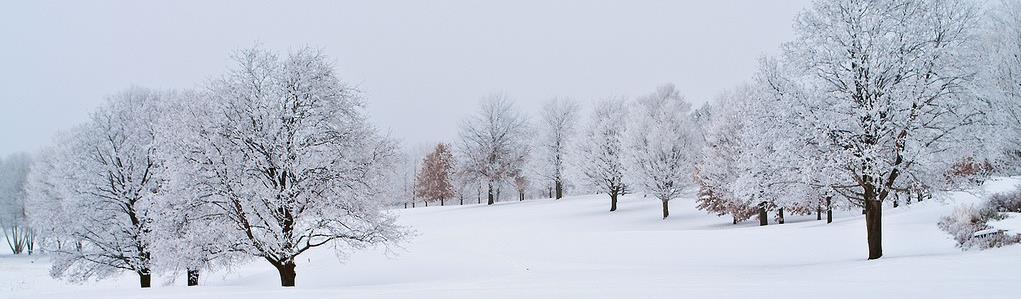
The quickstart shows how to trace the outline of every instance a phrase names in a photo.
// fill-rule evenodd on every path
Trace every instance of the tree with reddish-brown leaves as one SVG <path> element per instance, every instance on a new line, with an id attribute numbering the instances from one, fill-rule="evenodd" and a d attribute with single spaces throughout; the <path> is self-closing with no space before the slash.
<path id="1" fill-rule="evenodd" d="M 445 203 L 445 199 L 452 198 L 455 196 L 454 188 L 452 182 L 452 177 L 454 169 L 454 159 L 449 145 L 443 143 L 439 143 L 432 152 L 427 155 L 423 161 L 423 166 L 418 173 L 415 188 L 415 194 L 427 202 L 432 201 L 439 201 L 442 207 Z"/>

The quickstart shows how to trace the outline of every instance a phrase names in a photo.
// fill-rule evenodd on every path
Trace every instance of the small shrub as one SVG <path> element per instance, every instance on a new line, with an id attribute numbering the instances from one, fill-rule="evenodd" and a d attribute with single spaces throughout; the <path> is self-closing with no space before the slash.
<path id="1" fill-rule="evenodd" d="M 1000 247 L 1021 242 L 1021 235 L 1016 234 L 1012 235 L 996 231 L 982 232 L 993 228 L 986 223 L 990 221 L 1005 219 L 1004 212 L 1021 212 L 1021 189 L 1009 192 L 992 195 L 985 203 L 978 207 L 970 205 L 957 208 L 951 215 L 941 218 L 938 224 L 939 228 L 952 236 L 960 248 L 965 250 L 974 249 L 984 249 Z M 975 235 L 979 232 L 983 234 Z"/>

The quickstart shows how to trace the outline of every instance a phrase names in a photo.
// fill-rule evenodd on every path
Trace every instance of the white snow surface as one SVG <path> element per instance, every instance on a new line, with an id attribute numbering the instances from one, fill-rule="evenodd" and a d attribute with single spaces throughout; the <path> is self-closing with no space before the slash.
<path id="1" fill-rule="evenodd" d="M 1005 231 L 1005 233 L 1016 235 L 1017 234 L 1021 234 L 1021 213 L 1004 213 L 1007 218 L 999 220 L 988 222 L 987 224 L 995 229 Z"/>
<path id="2" fill-rule="evenodd" d="M 49 278 L 47 257 L 14 257 L 5 250 L 0 254 L 0 298 L 435 298 L 750 298 L 773 297 L 792 298 L 825 297 L 848 298 L 1011 298 L 1016 296 L 1016 286 L 1021 276 L 1021 245 L 982 251 L 963 252 L 935 225 L 940 216 L 949 214 L 955 205 L 972 203 L 988 193 L 1009 190 L 1021 179 L 1000 179 L 987 184 L 984 192 L 956 192 L 943 199 L 884 209 L 884 258 L 868 262 L 864 222 L 860 213 L 840 212 L 832 224 L 814 220 L 816 215 L 787 217 L 787 224 L 761 227 L 753 220 L 732 226 L 729 218 L 711 216 L 695 209 L 691 198 L 671 200 L 671 217 L 662 221 L 659 200 L 632 195 L 622 199 L 617 212 L 608 212 L 609 202 L 605 195 L 575 196 L 556 201 L 547 199 L 501 203 L 494 206 L 470 205 L 395 210 L 402 224 L 414 228 L 419 234 L 389 255 L 383 248 L 357 251 L 341 261 L 329 247 L 306 252 L 298 262 L 297 288 L 281 288 L 274 268 L 258 259 L 230 271 L 203 274 L 201 287 L 185 287 L 183 276 L 170 284 L 167 276 L 155 276 L 152 289 L 138 289 L 137 276 L 127 273 L 115 278 L 83 284 L 73 284 Z"/>

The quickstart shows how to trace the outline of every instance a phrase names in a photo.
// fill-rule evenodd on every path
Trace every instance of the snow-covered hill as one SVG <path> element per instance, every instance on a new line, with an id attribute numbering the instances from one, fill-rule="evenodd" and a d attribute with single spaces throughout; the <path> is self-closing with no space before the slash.
<path id="1" fill-rule="evenodd" d="M 297 288 L 281 289 L 275 269 L 260 260 L 231 271 L 204 275 L 201 287 L 183 287 L 183 278 L 167 286 L 165 277 L 158 277 L 152 289 L 138 289 L 134 274 L 79 286 L 53 280 L 47 276 L 48 259 L 0 255 L 0 298 L 338 298 L 562 298 L 851 297 L 962 297 L 975 298 L 1014 297 L 1021 274 L 1021 246 L 962 253 L 936 225 L 937 219 L 958 204 L 976 200 L 973 194 L 955 193 L 946 201 L 929 201 L 884 211 L 884 258 L 868 262 L 863 218 L 855 213 L 843 213 L 831 224 L 815 220 L 815 216 L 788 217 L 787 224 L 760 227 L 751 222 L 731 226 L 729 218 L 712 217 L 694 209 L 692 199 L 673 200 L 670 219 L 660 220 L 658 200 L 627 195 L 615 213 L 608 212 L 608 198 L 596 195 L 571 197 L 561 200 L 534 200 L 485 205 L 435 207 L 399 210 L 402 224 L 415 228 L 419 235 L 391 253 L 380 248 L 354 253 L 343 262 L 327 247 L 307 254 L 298 264 Z M 986 191 L 999 191 L 1016 184 L 1018 180 L 999 180 L 986 185 Z"/>

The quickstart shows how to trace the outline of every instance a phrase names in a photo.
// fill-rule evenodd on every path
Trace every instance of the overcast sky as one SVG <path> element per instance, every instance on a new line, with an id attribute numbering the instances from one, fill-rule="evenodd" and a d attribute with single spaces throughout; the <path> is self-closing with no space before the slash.
<path id="1" fill-rule="evenodd" d="M 340 76 L 364 92 L 372 120 L 383 130 L 411 145 L 455 140 L 459 121 L 475 110 L 479 97 L 496 92 L 506 93 L 520 108 L 534 115 L 543 101 L 553 97 L 571 97 L 585 105 L 610 96 L 637 96 L 652 92 L 658 84 L 673 83 L 697 106 L 721 91 L 751 79 L 759 56 L 776 54 L 782 41 L 792 38 L 791 22 L 807 1 L 313 1 L 9 1 L 0 1 L 0 155 L 38 149 L 51 141 L 55 132 L 82 122 L 109 95 L 132 85 L 160 88 L 197 88 L 226 70 L 230 51 L 260 42 L 267 48 L 283 51 L 306 45 L 320 48 L 335 60 Z"/>

